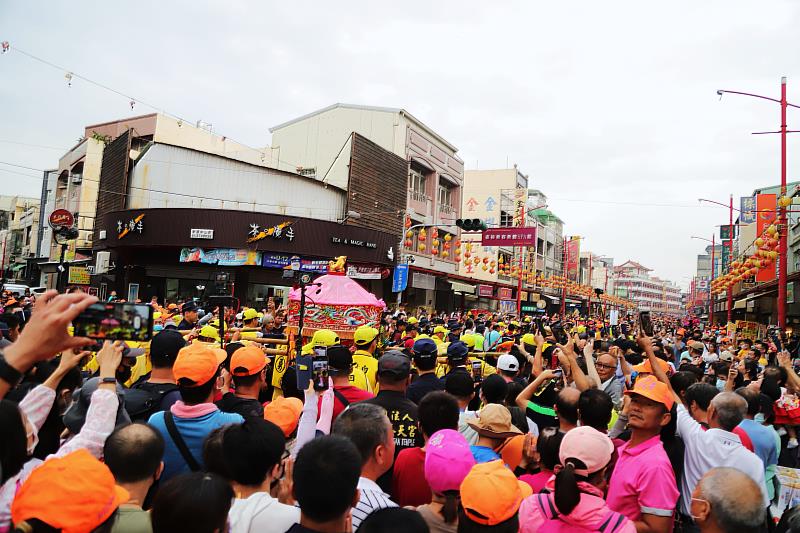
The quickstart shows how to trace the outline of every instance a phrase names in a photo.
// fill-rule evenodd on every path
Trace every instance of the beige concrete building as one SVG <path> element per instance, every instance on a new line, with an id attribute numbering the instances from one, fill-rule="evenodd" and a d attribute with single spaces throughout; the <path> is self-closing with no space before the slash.
<path id="1" fill-rule="evenodd" d="M 27 260 L 34 257 L 36 253 L 38 235 L 39 207 L 39 199 L 17 196 L 0 196 L 0 275 L 7 278 L 24 279 L 27 274 Z"/>

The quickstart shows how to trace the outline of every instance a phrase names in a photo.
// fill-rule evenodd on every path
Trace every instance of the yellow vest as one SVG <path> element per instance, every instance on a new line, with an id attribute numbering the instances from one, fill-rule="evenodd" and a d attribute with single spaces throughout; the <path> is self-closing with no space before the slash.
<path id="1" fill-rule="evenodd" d="M 367 379 L 370 389 L 364 389 L 366 390 L 373 391 L 377 389 L 377 371 L 378 363 L 376 358 L 368 352 L 363 350 L 356 350 L 353 355 L 353 360 L 355 364 L 354 371 L 356 369 L 360 369 Z M 355 379 L 354 377 L 351 381 Z"/>

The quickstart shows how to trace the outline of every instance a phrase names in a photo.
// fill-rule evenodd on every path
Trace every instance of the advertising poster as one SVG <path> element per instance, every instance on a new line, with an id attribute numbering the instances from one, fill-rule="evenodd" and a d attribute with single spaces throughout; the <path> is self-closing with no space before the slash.
<path id="1" fill-rule="evenodd" d="M 566 278 L 577 282 L 579 269 L 580 247 L 580 238 L 573 238 L 566 242 Z"/>
<path id="2" fill-rule="evenodd" d="M 776 194 L 758 194 L 756 198 L 757 215 L 756 220 L 756 235 L 760 236 L 767 227 L 774 223 L 776 218 L 775 213 L 777 202 Z M 756 282 L 768 282 L 774 280 L 776 276 L 776 263 L 773 263 L 771 267 L 759 271 L 756 277 Z"/>
<path id="3" fill-rule="evenodd" d="M 197 262 L 207 264 L 215 264 L 221 266 L 259 266 L 261 263 L 261 252 L 244 249 L 213 249 L 191 248 L 182 248 L 179 257 L 179 263 Z"/>

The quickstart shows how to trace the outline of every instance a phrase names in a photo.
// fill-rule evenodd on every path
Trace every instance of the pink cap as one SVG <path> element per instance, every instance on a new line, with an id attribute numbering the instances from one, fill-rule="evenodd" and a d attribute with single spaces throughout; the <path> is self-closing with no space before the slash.
<path id="1" fill-rule="evenodd" d="M 576 474 L 584 476 L 597 472 L 607 465 L 610 461 L 614 446 L 612 441 L 604 434 L 589 426 L 581 426 L 567 432 L 562 441 L 559 452 L 560 463 L 563 467 L 568 459 L 578 459 L 586 465 L 586 469 L 575 469 Z"/>
<path id="2" fill-rule="evenodd" d="M 433 493 L 443 493 L 447 491 L 458 491 L 462 482 L 476 462 L 470 450 L 469 444 L 459 432 L 449 429 L 445 429 L 436 432 L 431 436 L 426 445 L 424 469 L 425 477 Z"/>

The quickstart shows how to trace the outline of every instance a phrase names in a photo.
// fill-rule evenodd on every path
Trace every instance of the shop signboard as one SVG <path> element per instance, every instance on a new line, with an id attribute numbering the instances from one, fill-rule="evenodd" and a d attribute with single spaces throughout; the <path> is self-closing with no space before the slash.
<path id="1" fill-rule="evenodd" d="M 392 288 L 392 292 L 401 292 L 405 290 L 407 286 L 408 278 L 408 264 L 400 264 L 395 267 L 394 271 Z"/>
<path id="2" fill-rule="evenodd" d="M 68 273 L 68 284 L 73 285 L 73 284 L 82 285 L 89 285 L 90 281 L 90 276 L 88 268 L 82 267 L 70 266 Z"/>
<path id="3" fill-rule="evenodd" d="M 376 280 L 382 278 L 382 267 L 378 266 L 364 265 L 347 265 L 347 276 L 353 279 L 367 279 Z"/>
<path id="4" fill-rule="evenodd" d="M 179 257 L 179 262 L 184 263 L 197 262 L 205 264 L 213 264 L 221 266 L 257 266 L 261 264 L 262 259 L 261 252 L 245 249 L 213 249 L 191 248 L 182 248 Z"/>
<path id="5" fill-rule="evenodd" d="M 479 284 L 477 287 L 477 294 L 479 297 L 490 298 L 493 296 L 493 285 Z"/>
<path id="6" fill-rule="evenodd" d="M 501 313 L 512 313 L 516 312 L 516 302 L 512 300 L 503 300 L 499 302 L 499 309 Z"/>
<path id="7" fill-rule="evenodd" d="M 497 290 L 497 297 L 501 300 L 513 300 L 513 289 L 506 287 L 499 287 Z"/>
<path id="8" fill-rule="evenodd" d="M 482 232 L 482 246 L 535 246 L 536 242 L 536 227 L 530 227 L 521 226 L 517 227 L 511 227 L 493 228 L 487 229 Z"/>
<path id="9" fill-rule="evenodd" d="M 754 341 L 758 339 L 763 338 L 766 334 L 766 327 L 763 325 L 757 322 L 738 320 L 736 322 L 737 338 L 740 339 L 746 338 Z"/>
<path id="10" fill-rule="evenodd" d="M 325 274 L 328 270 L 328 261 L 324 260 L 317 260 L 305 258 L 299 258 L 290 254 L 278 254 L 261 252 L 261 266 L 269 268 L 279 268 L 283 269 L 292 265 L 292 258 L 299 259 L 299 268 L 296 270 Z"/>
<path id="11" fill-rule="evenodd" d="M 752 196 L 748 197 L 741 197 L 740 202 L 740 215 L 739 219 L 741 224 L 749 224 L 756 221 L 756 201 L 755 197 Z"/>

